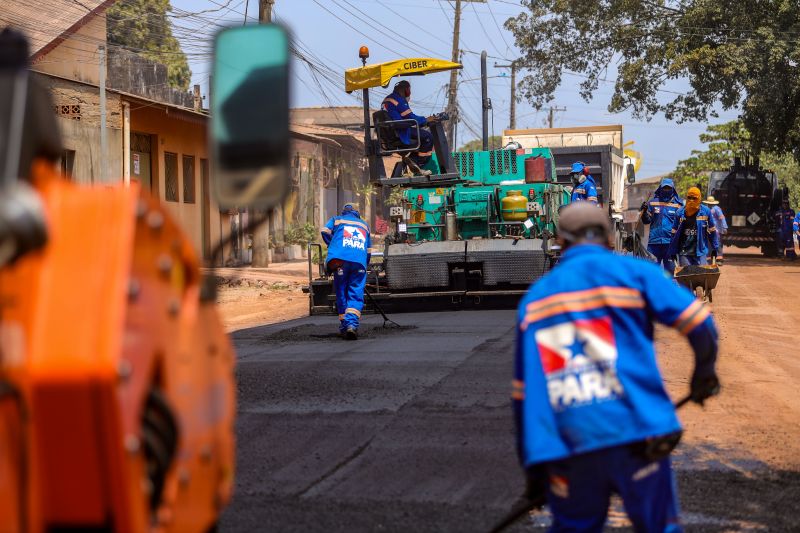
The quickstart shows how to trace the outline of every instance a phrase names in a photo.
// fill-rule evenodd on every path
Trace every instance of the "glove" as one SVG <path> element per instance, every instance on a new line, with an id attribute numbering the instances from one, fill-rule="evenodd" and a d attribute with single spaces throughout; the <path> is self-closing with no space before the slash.
<path id="1" fill-rule="evenodd" d="M 641 204 L 640 211 L 646 211 L 648 208 L 648 204 L 646 201 Z"/>
<path id="2" fill-rule="evenodd" d="M 526 488 L 525 495 L 533 509 L 541 509 L 547 503 L 547 481 L 548 477 L 546 469 L 543 465 L 537 465 L 526 470 Z"/>
<path id="3" fill-rule="evenodd" d="M 705 400 L 720 393 L 721 386 L 716 374 L 709 375 L 711 376 L 703 377 L 693 376 L 691 381 L 690 390 L 691 401 L 702 406 Z"/>

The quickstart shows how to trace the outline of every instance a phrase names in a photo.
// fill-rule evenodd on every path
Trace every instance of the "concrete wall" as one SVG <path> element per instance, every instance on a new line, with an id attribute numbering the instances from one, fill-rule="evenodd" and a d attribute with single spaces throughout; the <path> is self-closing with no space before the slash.
<path id="1" fill-rule="evenodd" d="M 99 66 L 98 45 L 106 43 L 106 33 L 107 29 L 105 17 L 93 17 L 88 22 L 71 36 L 37 61 L 32 66 L 33 70 L 97 85 L 99 84 Z"/>
<path id="2" fill-rule="evenodd" d="M 105 183 L 112 184 L 122 182 L 122 129 L 107 128 L 107 155 L 108 169 L 105 175 L 105 182 L 102 178 L 100 148 L 100 131 L 99 126 L 86 124 L 75 120 L 60 118 L 57 121 L 60 129 L 65 150 L 71 150 L 75 152 L 72 174 L 72 180 L 78 183 L 89 184 Z"/>
<path id="3" fill-rule="evenodd" d="M 88 184 L 103 182 L 101 171 L 100 142 L 100 122 L 99 91 L 96 87 L 35 73 L 34 79 L 50 91 L 65 150 L 74 150 L 74 163 L 72 171 L 72 178 L 75 182 Z M 122 178 L 122 124 L 121 101 L 119 95 L 107 92 L 107 154 L 108 168 L 106 174 L 105 183 L 118 183 Z"/>
<path id="4" fill-rule="evenodd" d="M 124 92 L 137 95 L 152 100 L 190 108 L 194 108 L 194 98 L 191 93 L 173 88 L 168 85 L 168 71 L 166 66 L 142 57 L 135 53 L 121 48 L 113 47 L 109 50 L 108 63 L 108 86 Z"/>
<path id="5" fill-rule="evenodd" d="M 202 223 L 203 193 L 201 177 L 201 159 L 208 159 L 207 140 L 207 117 L 158 106 L 145 106 L 132 100 L 131 105 L 131 130 L 156 136 L 152 156 L 152 173 L 154 181 L 157 185 L 158 197 L 166 208 L 180 223 L 198 252 L 201 253 L 203 246 Z M 178 157 L 178 202 L 166 201 L 165 189 L 164 152 L 176 153 Z M 218 208 L 212 196 L 208 212 L 209 220 L 209 235 L 212 248 L 219 242 L 220 236 L 228 233 L 230 228 L 229 221 L 221 219 Z M 182 155 L 195 156 L 194 176 L 190 177 L 195 183 L 195 203 L 185 203 L 183 182 L 186 178 L 183 174 Z M 213 185 L 213 174 L 209 183 Z"/>

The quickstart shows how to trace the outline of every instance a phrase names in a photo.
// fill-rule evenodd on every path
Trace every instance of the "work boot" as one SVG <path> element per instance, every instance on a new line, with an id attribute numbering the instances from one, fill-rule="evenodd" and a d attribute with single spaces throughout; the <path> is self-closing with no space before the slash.
<path id="1" fill-rule="evenodd" d="M 357 340 L 358 338 L 358 334 L 356 328 L 352 327 L 348 327 L 344 334 L 344 338 L 347 340 Z"/>

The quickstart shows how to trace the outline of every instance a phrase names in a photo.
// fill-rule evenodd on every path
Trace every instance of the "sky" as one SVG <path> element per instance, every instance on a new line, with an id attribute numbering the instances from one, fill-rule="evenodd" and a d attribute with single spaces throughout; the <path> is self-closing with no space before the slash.
<path id="1" fill-rule="evenodd" d="M 299 51 L 316 67 L 310 68 L 305 61 L 294 59 L 292 66 L 292 106 L 360 105 L 360 101 L 343 90 L 344 69 L 360 66 L 358 49 L 366 44 L 372 52 L 368 62 L 381 62 L 406 57 L 434 57 L 450 59 L 452 45 L 453 3 L 447 0 L 275 0 L 274 20 L 288 27 Z M 488 52 L 489 95 L 493 106 L 493 126 L 490 118 L 490 132 L 500 136 L 509 124 L 510 82 L 508 69 L 494 68 L 495 63 L 505 64 L 519 55 L 512 34 L 503 28 L 504 21 L 523 10 L 516 0 L 489 0 L 485 3 L 462 3 L 461 43 L 463 68 L 460 72 L 458 96 L 467 123 L 459 125 L 458 144 L 477 138 L 481 130 L 480 87 L 480 51 Z M 694 122 L 677 124 L 657 115 L 649 122 L 637 121 L 629 113 L 609 114 L 607 108 L 613 89 L 613 77 L 601 84 L 589 103 L 580 98 L 578 87 L 581 78 L 566 73 L 551 105 L 567 109 L 555 114 L 554 127 L 622 124 L 624 141 L 635 141 L 633 148 L 642 153 L 642 165 L 637 174 L 638 179 L 668 173 L 693 150 L 704 147 L 697 137 L 706 129 L 706 124 Z M 205 95 L 210 70 L 208 45 L 215 27 L 244 24 L 246 5 L 248 23 L 255 22 L 258 15 L 258 0 L 172 0 L 174 23 L 195 31 L 175 31 L 190 59 L 194 83 L 200 84 Z M 411 105 L 416 114 L 427 115 L 444 110 L 446 103 L 445 85 L 449 80 L 448 72 L 410 79 L 413 88 Z M 517 129 L 546 127 L 547 110 L 536 111 L 524 100 L 517 103 Z M 713 124 L 735 119 L 738 112 L 722 112 Z M 666 89 L 679 92 L 689 89 L 686 82 L 673 82 Z M 370 92 L 373 106 L 391 89 Z M 186 12 L 201 13 L 195 17 L 182 17 Z"/>

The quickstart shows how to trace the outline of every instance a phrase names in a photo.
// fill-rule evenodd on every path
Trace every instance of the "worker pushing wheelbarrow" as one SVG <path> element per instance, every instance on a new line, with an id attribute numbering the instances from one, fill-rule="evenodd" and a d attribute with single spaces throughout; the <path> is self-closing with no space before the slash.
<path id="1" fill-rule="evenodd" d="M 699 188 L 693 187 L 688 190 L 686 197 L 686 205 L 677 211 L 668 252 L 669 257 L 678 256 L 674 276 L 679 283 L 686 286 L 695 293 L 698 298 L 712 302 L 712 292 L 718 281 L 720 273 L 716 260 L 720 242 L 715 221 L 708 207 L 700 204 L 701 197 Z M 706 257 L 710 255 L 712 259 L 709 265 Z"/>

